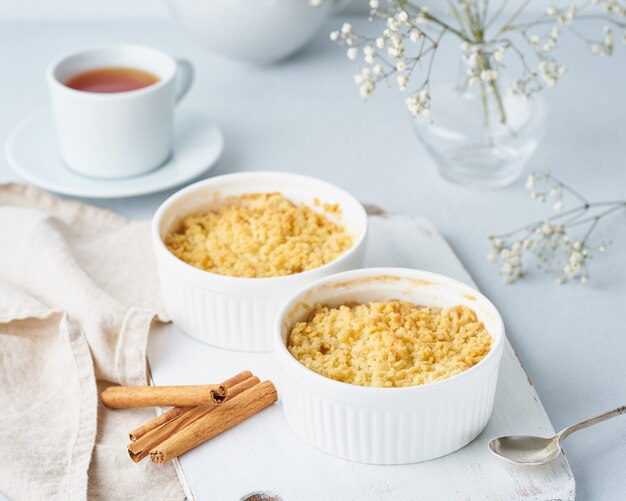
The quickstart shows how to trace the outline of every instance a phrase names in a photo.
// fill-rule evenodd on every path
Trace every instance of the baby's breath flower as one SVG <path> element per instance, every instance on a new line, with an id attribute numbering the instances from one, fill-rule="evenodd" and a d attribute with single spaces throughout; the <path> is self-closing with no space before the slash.
<path id="1" fill-rule="evenodd" d="M 429 11 L 428 7 L 422 7 L 420 13 L 416 16 L 415 21 L 414 19 L 415 24 L 419 25 L 427 23 L 428 19 L 427 16 Z"/>
<path id="2" fill-rule="evenodd" d="M 373 84 L 369 81 L 365 81 L 360 87 L 360 93 L 361 97 L 365 99 L 369 97 L 370 97 L 373 92 L 374 88 Z"/>
<path id="3" fill-rule="evenodd" d="M 500 47 L 494 54 L 494 59 L 498 62 L 503 62 L 504 60 L 505 53 L 505 49 L 504 47 Z"/>
<path id="4" fill-rule="evenodd" d="M 502 236 L 488 235 L 491 250 L 487 257 L 490 262 L 501 262 L 500 272 L 505 283 L 510 283 L 524 276 L 526 263 L 532 256 L 540 269 L 552 275 L 557 283 L 561 284 L 570 281 L 585 284 L 589 281 L 589 263 L 596 248 L 599 253 L 605 250 L 605 245 L 590 246 L 590 237 L 598 222 L 610 213 L 620 209 L 626 210 L 626 201 L 589 203 L 579 194 L 557 179 L 549 173 L 539 172 L 530 175 L 527 180 L 527 187 L 534 199 L 541 200 L 552 198 L 555 214 L 542 220 L 527 225 L 513 232 Z M 565 195 L 575 198 L 579 206 L 562 213 Z M 607 206 L 614 208 L 607 212 Z M 574 232 L 580 229 L 580 235 Z"/>
<path id="5" fill-rule="evenodd" d="M 591 4 L 598 5 L 592 17 L 578 14 L 595 7 L 586 4 L 550 5 L 542 15 L 533 20 L 501 25 L 488 29 L 489 37 L 496 34 L 485 42 L 484 19 L 474 18 L 471 12 L 487 12 L 485 0 L 477 0 L 476 7 L 467 0 L 459 0 L 460 8 L 456 20 L 439 19 L 439 14 L 429 12 L 428 8 L 419 6 L 416 0 L 389 0 L 384 4 L 379 0 L 368 0 L 371 21 L 381 21 L 382 26 L 378 36 L 356 34 L 351 23 L 344 23 L 341 28 L 330 33 L 330 40 L 345 47 L 348 59 L 355 61 L 361 56 L 360 66 L 374 67 L 374 63 L 381 63 L 384 69 L 372 70 L 370 78 L 361 73 L 354 79 L 362 96 L 369 97 L 380 81 L 393 75 L 401 91 L 407 90 L 415 75 L 421 74 L 423 78 L 419 81 L 406 101 L 409 112 L 415 116 L 430 117 L 430 95 L 424 98 L 417 94 L 429 86 L 433 59 L 443 37 L 456 36 L 460 39 L 461 57 L 467 65 L 467 86 L 479 84 L 485 106 L 491 106 L 487 94 L 496 94 L 496 102 L 501 102 L 502 85 L 498 85 L 506 57 L 506 71 L 513 71 L 518 65 L 521 69 L 517 78 L 512 78 L 508 92 L 525 100 L 542 89 L 555 87 L 567 69 L 554 57 L 562 32 L 561 26 L 582 22 L 584 17 L 603 19 L 610 24 L 604 27 L 602 37 L 590 39 L 580 36 L 595 55 L 608 56 L 614 52 L 616 35 L 626 42 L 626 32 L 614 32 L 615 26 L 623 27 L 622 18 L 626 17 L 626 7 L 621 0 L 591 0 Z M 520 42 L 525 42 L 536 62 L 531 62 Z M 331 0 L 308 0 L 311 5 L 318 6 Z M 535 199 L 545 201 L 545 194 L 537 192 Z M 503 18 L 495 22 L 506 23 Z M 555 210 L 560 205 L 554 201 Z"/>
<path id="6" fill-rule="evenodd" d="M 557 20 L 560 24 L 567 25 L 571 25 L 577 12 L 577 8 L 571 3 L 564 11 L 560 11 L 557 16 Z"/>
<path id="7" fill-rule="evenodd" d="M 407 88 L 409 79 L 406 75 L 399 75 L 397 78 L 397 82 L 400 90 L 404 91 Z"/>
<path id="8" fill-rule="evenodd" d="M 430 117 L 430 112 L 429 108 L 430 104 L 430 97 L 429 93 L 425 90 L 420 91 L 415 93 L 408 97 L 406 101 L 407 106 L 410 112 L 414 116 L 421 115 L 425 117 Z"/>
<path id="9" fill-rule="evenodd" d="M 497 75 L 498 75 L 496 70 L 482 70 L 480 73 L 480 79 L 485 82 L 489 82 L 497 79 Z"/>
<path id="10" fill-rule="evenodd" d="M 550 52 L 556 48 L 556 40 L 552 38 L 550 38 L 543 46 L 543 51 L 546 52 Z"/>

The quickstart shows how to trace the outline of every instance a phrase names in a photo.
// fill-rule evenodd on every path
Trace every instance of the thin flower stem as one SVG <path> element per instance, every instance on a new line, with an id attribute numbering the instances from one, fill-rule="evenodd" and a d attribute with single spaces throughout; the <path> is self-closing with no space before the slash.
<path id="1" fill-rule="evenodd" d="M 485 27 L 487 29 L 499 18 L 506 8 L 510 1 L 511 0 L 503 0 L 500 5 L 499 7 L 492 17 L 486 22 Z"/>
<path id="2" fill-rule="evenodd" d="M 518 8 L 513 14 L 503 25 L 493 38 L 497 39 L 504 31 L 506 31 L 509 26 L 522 14 L 527 7 L 533 0 L 525 0 Z"/>
<path id="3" fill-rule="evenodd" d="M 600 207 L 611 206 L 612 208 L 598 215 L 599 216 L 603 217 L 615 211 L 626 208 L 626 201 L 605 201 L 603 202 L 599 202 L 587 203 L 559 213 L 544 219 L 535 221 L 504 234 L 496 235 L 499 238 L 509 238 L 522 231 L 533 229 L 547 221 L 556 221 L 564 217 L 572 215 L 577 215 L 578 218 L 589 210 L 596 207 Z M 570 227 L 592 221 L 596 216 L 580 220 L 573 219 L 563 224 L 563 226 Z"/>
<path id="4" fill-rule="evenodd" d="M 463 4 L 465 13 L 469 23 L 470 31 L 474 36 L 477 42 L 481 42 L 480 35 L 480 28 L 468 2 Z"/>
<path id="5" fill-rule="evenodd" d="M 500 115 L 500 123 L 504 126 L 507 122 L 507 117 L 500 91 L 499 87 L 495 81 L 490 81 L 490 85 L 494 94 Z"/>
<path id="6" fill-rule="evenodd" d="M 534 21 L 526 23 L 515 24 L 508 27 L 502 31 L 517 31 L 544 24 L 554 24 L 554 18 L 545 16 Z M 581 14 L 576 16 L 576 20 L 601 20 L 621 28 L 626 28 L 626 23 L 618 21 L 618 20 L 612 17 L 598 14 Z"/>
<path id="7" fill-rule="evenodd" d="M 525 72 L 529 73 L 532 71 L 530 67 L 527 62 L 526 58 L 524 54 L 515 44 L 512 40 L 508 39 L 501 40 L 506 43 L 507 48 L 511 48 L 518 57 L 524 68 Z"/>
<path id="8" fill-rule="evenodd" d="M 556 186 L 558 186 L 572 195 L 580 201 L 587 207 L 591 206 L 586 198 L 577 191 L 568 185 L 561 181 L 551 176 L 550 178 Z M 596 205 L 600 204 L 606 202 L 599 202 L 601 203 L 596 203 Z M 610 203 L 612 202 L 607 202 Z"/>
<path id="9" fill-rule="evenodd" d="M 458 30 L 451 26 L 447 23 L 434 16 L 428 12 L 424 13 L 422 10 L 422 8 L 415 4 L 410 3 L 408 0 L 397 0 L 400 6 L 407 10 L 411 10 L 415 13 L 419 14 L 422 13 L 425 19 L 431 21 L 439 26 L 456 35 L 464 41 L 471 42 L 467 35 Z"/>
<path id="10" fill-rule="evenodd" d="M 581 40 L 588 44 L 601 43 L 600 41 L 593 40 L 587 37 L 583 34 L 581 33 L 572 26 L 568 26 L 569 30 L 577 37 Z"/>
<path id="11" fill-rule="evenodd" d="M 580 211 L 564 221 L 561 224 L 565 227 L 578 220 L 582 217 L 586 215 L 588 213 L 587 210 L 582 210 Z"/>
<path id="12" fill-rule="evenodd" d="M 490 5 L 490 1 L 488 0 L 484 0 L 483 5 L 483 7 L 481 17 L 481 22 L 484 26 L 487 21 L 489 10 Z"/>
<path id="13" fill-rule="evenodd" d="M 425 81 L 422 85 L 423 88 L 429 84 L 433 66 L 434 61 L 436 53 L 437 53 L 436 49 L 437 49 L 440 42 L 446 31 L 445 28 L 439 35 L 435 43 L 432 47 L 432 52 L 429 63 L 426 77 Z"/>
<path id="14" fill-rule="evenodd" d="M 581 240 L 582 244 L 583 245 L 587 243 L 588 239 L 597 226 L 600 220 L 600 217 L 596 217 Z"/>
<path id="15" fill-rule="evenodd" d="M 622 203 L 598 214 L 594 216 L 577 221 L 569 225 L 569 227 L 577 226 L 594 221 L 601 219 L 613 213 L 626 209 L 626 202 L 622 202 Z"/>
<path id="16" fill-rule="evenodd" d="M 507 119 L 506 112 L 497 83 L 492 79 L 489 84 L 495 97 L 498 109 L 500 116 L 500 123 L 504 125 Z M 482 58 L 485 69 L 489 70 L 492 69 L 491 64 L 488 57 L 483 52 Z"/>
<path id="17" fill-rule="evenodd" d="M 453 0 L 447 0 L 448 5 L 457 21 L 457 22 L 461 28 L 461 29 L 465 29 L 464 23 L 459 11 L 452 1 Z M 468 34 L 465 36 L 469 38 Z"/>
<path id="18" fill-rule="evenodd" d="M 488 142 L 490 147 L 493 147 L 494 145 L 493 137 L 491 132 L 489 112 L 488 105 L 488 98 L 485 83 L 481 81 L 480 83 L 481 93 L 481 98 L 483 113 L 483 118 L 488 137 Z"/>

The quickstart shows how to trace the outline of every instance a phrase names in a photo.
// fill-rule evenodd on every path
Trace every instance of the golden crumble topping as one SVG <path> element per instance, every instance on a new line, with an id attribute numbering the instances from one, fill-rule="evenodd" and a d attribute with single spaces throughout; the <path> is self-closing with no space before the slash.
<path id="1" fill-rule="evenodd" d="M 278 193 L 257 193 L 225 198 L 224 203 L 214 210 L 190 215 L 182 220 L 180 230 L 167 235 L 165 243 L 169 250 L 180 259 L 198 268 L 218 274 L 239 277 L 257 278 L 289 275 L 320 267 L 338 258 L 352 246 L 352 238 L 343 227 L 330 220 L 327 216 L 304 205 L 296 205 Z M 339 207 L 330 206 L 336 214 Z"/>
<path id="2" fill-rule="evenodd" d="M 467 370 L 483 359 L 490 350 L 493 340 L 472 309 L 462 305 L 446 308 L 418 306 L 408 302 L 390 301 L 331 308 L 323 305 L 316 305 L 307 321 L 298 323 L 293 327 L 288 340 L 288 348 L 292 355 L 308 368 L 324 376 L 340 381 L 356 385 L 378 387 L 403 387 L 420 385 L 443 380 Z"/>

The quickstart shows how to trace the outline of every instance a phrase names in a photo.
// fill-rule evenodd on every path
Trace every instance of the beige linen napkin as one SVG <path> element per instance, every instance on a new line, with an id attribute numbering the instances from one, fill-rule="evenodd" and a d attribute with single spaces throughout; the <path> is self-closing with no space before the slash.
<path id="1" fill-rule="evenodd" d="M 145 384 L 147 376 L 146 357 L 147 338 L 152 321 L 164 320 L 159 285 L 150 245 L 148 222 L 128 221 L 110 212 L 75 202 L 61 200 L 28 186 L 8 184 L 0 186 L 0 491 L 15 500 L 54 499 L 131 499 L 182 500 L 184 495 L 172 465 L 155 465 L 145 461 L 135 465 L 126 453 L 127 433 L 155 415 L 152 409 L 110 411 L 99 404 L 98 391 L 112 383 L 131 385 Z"/>

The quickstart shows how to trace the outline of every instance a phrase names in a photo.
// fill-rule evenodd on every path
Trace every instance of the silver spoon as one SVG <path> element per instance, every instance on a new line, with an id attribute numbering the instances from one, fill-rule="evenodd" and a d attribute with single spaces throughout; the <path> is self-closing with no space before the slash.
<path id="1" fill-rule="evenodd" d="M 626 406 L 621 406 L 615 409 L 600 415 L 565 428 L 553 437 L 545 438 L 533 436 L 514 435 L 492 439 L 489 443 L 489 450 L 496 456 L 510 463 L 518 465 L 541 465 L 552 461 L 560 455 L 561 451 L 560 442 L 576 431 L 626 413 Z"/>

